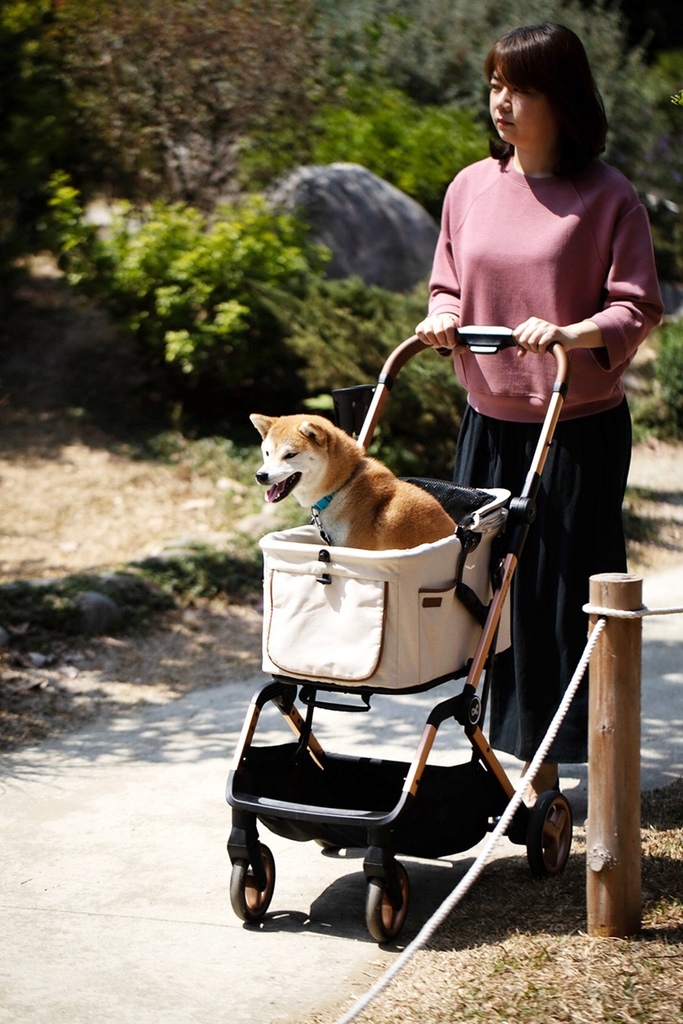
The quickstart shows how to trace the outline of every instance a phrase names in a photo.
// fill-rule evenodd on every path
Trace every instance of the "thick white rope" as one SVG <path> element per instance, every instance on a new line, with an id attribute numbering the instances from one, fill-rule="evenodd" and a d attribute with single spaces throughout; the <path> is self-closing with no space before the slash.
<path id="1" fill-rule="evenodd" d="M 586 604 L 582 610 L 588 614 L 609 618 L 613 618 L 632 619 L 663 615 L 679 614 L 683 613 L 683 607 L 675 607 L 651 609 L 644 605 L 637 609 L 631 610 L 621 610 Z"/>
<path id="2" fill-rule="evenodd" d="M 600 618 L 591 633 L 581 658 L 550 726 L 527 771 L 518 781 L 511 799 L 480 854 L 456 887 L 429 919 L 415 937 L 380 978 L 335 1024 L 349 1024 L 359 1016 L 420 949 L 424 946 L 480 876 L 494 849 L 505 832 L 522 802 L 525 792 L 533 781 L 555 738 L 581 682 L 598 639 L 606 625 L 606 618 Z"/>

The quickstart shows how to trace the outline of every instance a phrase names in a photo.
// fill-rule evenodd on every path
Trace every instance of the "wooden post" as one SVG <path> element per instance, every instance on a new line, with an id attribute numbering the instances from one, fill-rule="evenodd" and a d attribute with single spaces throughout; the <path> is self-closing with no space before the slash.
<path id="1" fill-rule="evenodd" d="M 605 628 L 597 642 L 590 664 L 587 854 L 587 927 L 589 935 L 623 937 L 637 933 L 641 928 L 640 748 L 642 618 L 624 619 L 608 617 Z M 642 578 L 627 574 L 600 574 L 590 578 L 590 602 L 592 606 L 618 610 L 638 610 L 642 605 Z M 591 624 L 595 624 L 597 616 L 591 615 Z"/>

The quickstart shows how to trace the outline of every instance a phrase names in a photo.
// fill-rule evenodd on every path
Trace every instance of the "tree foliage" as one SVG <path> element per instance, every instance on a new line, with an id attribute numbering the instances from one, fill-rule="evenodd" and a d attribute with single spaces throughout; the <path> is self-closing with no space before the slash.
<path id="1" fill-rule="evenodd" d="M 621 0 L 620 8 L 627 23 L 628 38 L 631 45 L 645 44 L 649 53 L 654 56 L 659 52 L 671 48 L 683 48 L 683 7 L 678 0 L 658 0 L 646 4 L 641 0 Z"/>
<path id="2" fill-rule="evenodd" d="M 46 41 L 53 22 L 51 0 L 5 0 L 0 9 L 0 146 L 0 275 L 6 270 L 8 262 L 22 246 L 17 231 L 29 230 L 36 211 L 35 199 L 46 179 L 67 151 L 68 135 L 64 114 L 64 94 L 55 77 L 55 70 L 47 52 Z"/>
<path id="3" fill-rule="evenodd" d="M 329 71 L 341 80 L 347 75 L 364 86 L 379 81 L 401 90 L 420 104 L 452 104 L 480 110 L 482 125 L 489 127 L 485 98 L 487 86 L 483 73 L 484 58 L 495 39 L 515 25 L 558 20 L 576 31 L 583 41 L 604 98 L 611 127 L 606 157 L 635 179 L 643 170 L 646 155 L 653 150 L 658 129 L 649 106 L 643 101 L 642 82 L 647 73 L 643 49 L 628 47 L 627 26 L 618 8 L 602 0 L 586 5 L 574 0 L 486 0 L 474 6 L 467 0 L 349 0 L 342 8 L 331 0 L 319 0 L 325 33 L 333 42 Z"/>
<path id="4" fill-rule="evenodd" d="M 678 438 L 683 438 L 683 323 L 679 321 L 665 326 L 660 333 L 661 343 L 657 366 L 657 376 L 666 413 L 665 422 L 671 433 Z"/>
<path id="5" fill-rule="evenodd" d="M 482 62 L 493 40 L 514 25 L 545 20 L 562 21 L 577 31 L 586 45 L 612 123 L 605 158 L 625 172 L 650 205 L 661 275 L 680 278 L 683 263 L 680 111 L 672 102 L 683 82 L 681 51 L 653 53 L 649 40 L 638 46 L 619 8 L 606 0 L 395 0 L 149 0 L 6 0 L 0 8 L 0 231 L 6 241 L 28 225 L 38 226 L 50 175 L 63 168 L 86 197 L 102 192 L 121 202 L 108 234 L 99 234 L 84 215 L 80 196 L 64 178 L 53 198 L 52 223 L 59 228 L 61 258 L 71 280 L 113 311 L 136 338 L 170 399 L 199 413 L 229 403 L 236 418 L 259 389 L 271 397 L 269 412 L 314 399 L 342 366 L 346 383 L 354 383 L 367 358 L 376 367 L 387 348 L 411 332 L 424 307 L 424 296 L 397 297 L 350 282 L 325 282 L 321 261 L 294 222 L 280 220 L 248 194 L 262 191 L 277 175 L 302 162 L 357 161 L 410 194 L 437 216 L 446 185 L 460 167 L 484 154 L 489 124 Z M 452 433 L 460 398 L 441 408 L 438 398 L 448 366 L 430 366 L 431 377 L 410 388 L 404 409 L 385 428 L 401 440 L 404 423 L 426 429 L 422 455 Z M 419 389 L 439 411 L 432 423 Z M 670 10 L 670 0 L 657 0 L 657 11 Z"/>
<path id="6" fill-rule="evenodd" d="M 618 7 L 603 0 L 583 4 L 576 0 L 484 0 L 475 6 L 467 0 L 347 0 L 343 6 L 333 0 L 318 0 L 321 17 L 321 29 L 328 41 L 328 72 L 340 80 L 349 77 L 364 83 L 381 82 L 397 87 L 421 103 L 480 103 L 486 88 L 483 72 L 484 59 L 491 45 L 501 34 L 517 25 L 559 20 L 578 32 L 583 40 L 606 96 L 618 88 L 621 75 L 614 81 L 613 70 L 623 65 L 625 53 L 629 49 L 626 23 Z"/>
<path id="7" fill-rule="evenodd" d="M 306 115 L 313 97 L 308 69 L 315 64 L 312 30 L 314 7 L 312 0 L 148 0 L 143 4 L 122 0 L 62 0 L 52 43 L 62 54 L 61 74 L 68 90 L 76 121 L 91 138 L 103 164 L 108 161 L 117 179 L 109 183 L 116 189 L 125 181 L 128 194 L 160 195 L 205 206 L 234 192 L 234 177 L 240 141 L 248 132 Z"/>
<path id="8" fill-rule="evenodd" d="M 471 110 L 483 134 L 489 130 L 482 65 L 491 42 L 510 26 L 533 20 L 564 20 L 585 40 L 612 121 L 606 158 L 624 170 L 642 192 L 658 187 L 677 163 L 662 147 L 662 99 L 651 94 L 644 50 L 629 48 L 629 26 L 609 0 L 487 0 L 473 6 L 468 0 L 293 0 L 99 0 L 6 0 L 0 12 L 0 30 L 7 58 L 1 79 L 0 192 L 8 203 L 26 203 L 53 170 L 63 166 L 86 192 L 101 189 L 136 200 L 155 198 L 188 202 L 205 209 L 242 191 L 250 191 L 302 161 L 343 158 L 351 148 L 367 155 L 365 162 L 432 207 L 453 148 L 442 140 L 450 127 L 466 158 L 473 126 L 464 124 Z M 372 133 L 389 145 L 373 144 Z"/>

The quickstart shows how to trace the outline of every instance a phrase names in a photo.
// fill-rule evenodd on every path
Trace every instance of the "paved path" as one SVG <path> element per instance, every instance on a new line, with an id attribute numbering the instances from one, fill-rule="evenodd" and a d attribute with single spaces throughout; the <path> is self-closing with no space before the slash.
<path id="1" fill-rule="evenodd" d="M 376 946 L 366 933 L 363 908 L 365 891 L 361 855 L 325 855 L 314 843 L 297 844 L 266 835 L 276 859 L 278 878 L 271 910 L 261 928 L 245 928 L 232 913 L 228 898 L 229 862 L 225 847 L 230 822 L 223 787 L 248 700 L 263 679 L 193 693 L 172 704 L 94 726 L 2 759 L 0 782 L 0 1023 L 13 1024 L 242 1024 L 310 1021 L 314 1012 L 340 1006 L 365 990 L 396 952 Z M 643 784 L 647 789 L 683 776 L 683 616 L 644 621 L 643 708 Z M 376 725 L 344 715 L 357 748 L 406 757 L 434 699 L 428 694 L 384 701 Z M 414 896 L 402 941 L 409 940 L 458 881 L 475 851 L 457 858 L 408 864 Z M 683 574 L 679 569 L 645 581 L 645 601 L 653 608 L 683 603 Z M 562 773 L 578 821 L 585 812 L 585 769 Z M 524 851 L 503 841 L 502 855 L 519 856 L 522 871 Z M 265 721 L 264 741 L 277 723 Z"/>

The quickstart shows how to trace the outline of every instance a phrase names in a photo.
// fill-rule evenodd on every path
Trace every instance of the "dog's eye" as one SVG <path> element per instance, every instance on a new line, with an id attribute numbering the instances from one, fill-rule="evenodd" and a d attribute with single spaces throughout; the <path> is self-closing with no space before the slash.
<path id="1" fill-rule="evenodd" d="M 286 459 L 291 459 L 297 456 L 297 452 L 289 452 L 284 455 L 285 460 Z"/>

